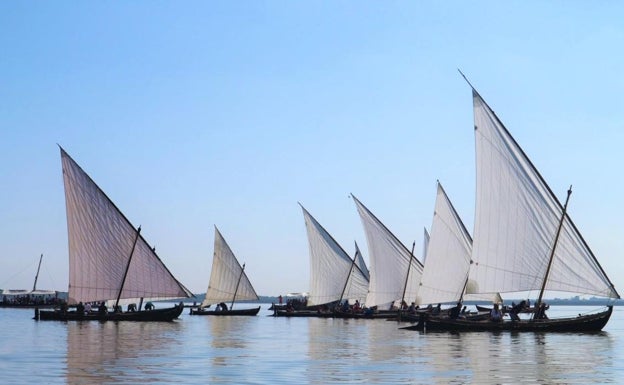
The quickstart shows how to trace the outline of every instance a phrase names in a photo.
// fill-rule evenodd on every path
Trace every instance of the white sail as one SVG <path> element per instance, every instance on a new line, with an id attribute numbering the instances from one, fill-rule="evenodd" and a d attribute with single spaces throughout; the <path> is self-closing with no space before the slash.
<path id="1" fill-rule="evenodd" d="M 428 246 L 430 241 L 430 235 L 426 228 L 424 228 L 423 248 L 422 255 L 422 259 L 423 267 L 426 263 L 427 253 Z"/>
<path id="2" fill-rule="evenodd" d="M 416 304 L 432 304 L 459 301 L 462 297 L 468 276 L 472 249 L 472 240 L 464 225 L 449 199 L 439 181 L 437 187 L 437 194 L 426 260 L 423 271 Z"/>
<path id="3" fill-rule="evenodd" d="M 329 303 L 342 299 L 348 299 L 364 301 L 368 290 L 368 281 L 356 263 L 350 259 L 348 255 L 323 227 L 309 213 L 302 205 L 302 207 L 309 243 L 310 265 L 310 290 L 308 300 L 308 305 L 317 305 Z"/>
<path id="4" fill-rule="evenodd" d="M 477 170 L 476 207 L 473 252 L 469 286 L 471 291 L 481 293 L 508 292 L 539 290 L 542 286 L 558 226 L 563 210 L 562 205 L 520 147 L 480 95 L 473 88 L 474 116 Z M 617 292 L 568 215 L 566 214 L 546 286 L 549 290 L 618 298 Z"/>
<path id="5" fill-rule="evenodd" d="M 369 290 L 366 300 L 366 305 L 383 307 L 403 298 L 408 302 L 415 300 L 423 268 L 420 263 L 412 254 L 355 196 L 351 195 L 355 203 L 365 231 L 369 251 L 370 265 L 371 270 Z"/>
<path id="6" fill-rule="evenodd" d="M 200 307 L 205 307 L 209 305 L 224 302 L 233 302 L 251 300 L 257 300 L 258 296 L 244 271 L 244 267 L 241 266 L 234 254 L 219 231 L 215 226 L 214 250 L 211 274 L 205 298 Z"/>
<path id="7" fill-rule="evenodd" d="M 357 242 L 355 242 L 355 262 L 357 266 L 364 276 L 367 282 L 371 281 L 370 280 L 370 273 L 368 268 L 367 267 L 362 254 L 357 244 Z M 368 291 L 368 286 L 367 289 Z"/>
<path id="8" fill-rule="evenodd" d="M 132 225 L 105 194 L 61 147 L 69 242 L 69 303 L 100 301 L 117 299 L 123 282 L 123 289 L 120 295 L 120 299 L 172 299 L 193 296 L 169 271 L 144 239 Z"/>

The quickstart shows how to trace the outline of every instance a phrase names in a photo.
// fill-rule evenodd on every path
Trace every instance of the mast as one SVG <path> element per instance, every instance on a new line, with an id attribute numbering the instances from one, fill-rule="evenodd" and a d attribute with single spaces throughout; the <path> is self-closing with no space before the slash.
<path id="1" fill-rule="evenodd" d="M 353 271 L 354 266 L 356 265 L 356 261 L 358 253 L 357 250 L 356 250 L 349 273 L 347 276 L 341 295 L 340 299 L 339 300 L 339 304 L 341 303 L 343 298 L 350 278 Z"/>
<path id="2" fill-rule="evenodd" d="M 33 293 L 36 289 L 36 285 L 38 277 L 40 270 L 40 268 L 42 260 L 43 254 L 41 254 L 40 258 L 36 275 L 34 280 L 33 289 Z"/>
<path id="3" fill-rule="evenodd" d="M 141 227 L 139 226 L 137 230 L 136 235 L 130 255 L 128 261 L 124 274 L 122 281 L 115 304 L 113 310 L 114 312 L 117 308 L 123 289 L 129 269 L 133 254 L 134 254 L 135 247 L 140 235 Z"/>
<path id="4" fill-rule="evenodd" d="M 551 252 L 547 268 L 541 288 L 537 302 L 535 307 L 539 307 L 541 304 L 543 295 L 553 261 L 556 248 L 566 214 L 567 207 L 572 191 L 572 187 L 571 185 L 568 191 L 567 190 L 567 195 L 558 227 L 553 246 Z"/>
<path id="5" fill-rule="evenodd" d="M 241 273 L 240 273 L 234 293 L 232 301 L 230 307 L 230 309 L 232 309 L 236 296 L 240 282 L 244 273 L 245 266 L 245 262 L 242 266 Z"/>
<path id="6" fill-rule="evenodd" d="M 402 305 L 404 301 L 405 295 L 407 289 L 407 285 L 409 280 L 410 271 L 412 263 L 413 258 L 414 260 L 414 254 L 415 242 L 414 240 L 410 256 L 406 278 L 403 292 L 402 297 L 401 303 L 399 309 Z"/>

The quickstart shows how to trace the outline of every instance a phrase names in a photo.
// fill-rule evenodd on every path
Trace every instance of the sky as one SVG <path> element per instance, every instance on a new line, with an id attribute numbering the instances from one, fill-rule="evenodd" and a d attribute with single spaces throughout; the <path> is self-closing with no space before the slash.
<path id="1" fill-rule="evenodd" d="M 67 291 L 69 249 L 59 145 L 84 169 L 150 243 L 175 277 L 196 294 L 206 292 L 211 268 L 215 225 L 220 230 L 260 295 L 277 295 L 308 290 L 309 272 L 308 242 L 300 202 L 352 256 L 356 240 L 368 263 L 367 241 L 350 193 L 356 196 L 408 247 L 416 241 L 416 256 L 421 255 L 423 228 L 431 226 L 437 179 L 441 182 L 470 232 L 473 226 L 475 194 L 475 159 L 471 88 L 456 70 L 460 69 L 497 114 L 562 202 L 570 184 L 574 186 L 568 212 L 619 292 L 624 292 L 623 153 L 624 135 L 624 5 L 620 2 L 540 1 L 387 1 L 137 1 L 125 2 L 0 2 L 0 289 L 31 289 L 40 254 L 44 255 L 37 288 Z"/>

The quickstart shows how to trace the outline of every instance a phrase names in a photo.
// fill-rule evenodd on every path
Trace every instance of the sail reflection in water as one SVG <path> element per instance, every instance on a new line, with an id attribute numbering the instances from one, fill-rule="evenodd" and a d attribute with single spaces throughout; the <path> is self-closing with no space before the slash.
<path id="1" fill-rule="evenodd" d="M 181 325 L 177 323 L 106 323 L 80 322 L 78 323 L 67 323 L 67 384 L 87 384 L 115 382 L 135 383 L 144 382 L 148 383 L 169 382 L 173 378 L 163 375 L 163 366 L 172 366 L 168 357 L 183 348 L 185 342 L 176 337 Z"/>
<path id="2" fill-rule="evenodd" d="M 3 326 L 0 350 L 0 384 L 95 384 L 100 383 L 237 384 L 248 383 L 273 385 L 347 383 L 386 384 L 445 384 L 449 383 L 516 384 L 520 383 L 561 384 L 618 383 L 624 364 L 624 309 L 616 307 L 611 321 L 603 333 L 521 333 L 507 332 L 425 333 L 401 330 L 395 321 L 370 320 L 269 317 L 270 311 L 263 309 L 259 317 L 197 317 L 186 314 L 172 323 L 99 322 L 29 323 L 30 311 L 17 309 L 0 309 L 0 322 Z M 562 310 L 584 312 L 582 307 Z M 551 306 L 552 313 L 560 310 Z"/>
<path id="3" fill-rule="evenodd" d="M 435 378 L 435 383 L 467 382 L 476 383 L 576 383 L 580 384 L 612 382 L 613 372 L 613 361 L 610 355 L 612 348 L 612 337 L 603 332 L 593 334 L 557 333 L 481 333 L 432 333 L 419 335 L 414 347 L 419 351 L 418 357 L 425 359 L 418 366 L 423 364 L 431 370 L 426 376 Z M 571 340 L 579 343 L 570 344 Z"/>

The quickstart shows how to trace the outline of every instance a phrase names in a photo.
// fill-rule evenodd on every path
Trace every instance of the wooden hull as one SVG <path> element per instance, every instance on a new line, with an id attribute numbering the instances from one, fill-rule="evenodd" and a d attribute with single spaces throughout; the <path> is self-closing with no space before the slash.
<path id="1" fill-rule="evenodd" d="M 150 322 L 156 321 L 163 322 L 172 321 L 180 316 L 183 310 L 183 304 L 178 304 L 172 308 L 158 309 L 143 311 L 119 313 L 107 313 L 102 315 L 96 312 L 85 315 L 74 311 L 69 311 L 64 313 L 59 310 L 47 311 L 41 311 L 36 307 L 34 320 L 73 321 L 127 321 Z"/>
<path id="2" fill-rule="evenodd" d="M 481 312 L 487 311 L 488 312 L 492 310 L 492 307 L 483 306 L 479 305 L 475 305 L 478 311 Z M 535 309 L 534 307 L 530 307 L 522 310 L 520 313 L 535 313 Z M 506 306 L 502 308 L 502 312 L 506 314 L 510 312 L 511 308 Z M 545 309 L 547 310 L 549 309 L 549 305 L 547 303 Z"/>
<path id="3" fill-rule="evenodd" d="M 190 310 L 190 315 L 199 315 L 222 316 L 256 316 L 261 308 L 259 307 L 255 308 L 249 309 L 224 310 L 220 311 L 209 310 L 193 309 Z"/>
<path id="4" fill-rule="evenodd" d="M 493 322 L 488 320 L 481 320 L 459 319 L 424 317 L 417 324 L 401 329 L 427 331 L 443 331 L 460 332 L 473 331 L 477 332 L 482 331 L 547 332 L 596 332 L 602 330 L 608 321 L 612 313 L 612 305 L 606 311 L 598 313 L 566 318 Z"/>
<path id="5" fill-rule="evenodd" d="M 367 314 L 365 313 L 356 313 L 336 311 L 332 312 L 322 312 L 311 310 L 298 310 L 292 311 L 280 310 L 276 310 L 273 315 L 277 317 L 298 317 L 321 318 L 332 318 L 355 319 L 392 319 L 396 318 L 398 313 L 395 311 L 383 312 Z"/>

